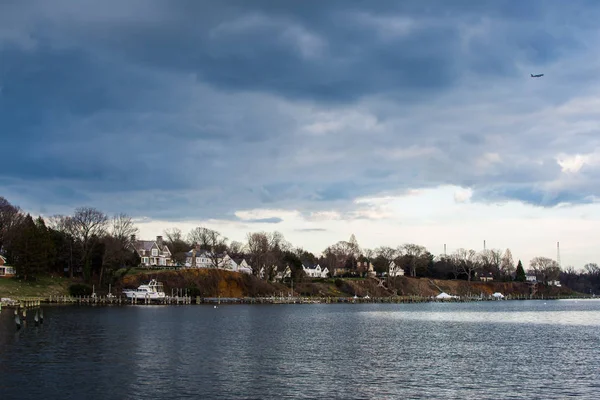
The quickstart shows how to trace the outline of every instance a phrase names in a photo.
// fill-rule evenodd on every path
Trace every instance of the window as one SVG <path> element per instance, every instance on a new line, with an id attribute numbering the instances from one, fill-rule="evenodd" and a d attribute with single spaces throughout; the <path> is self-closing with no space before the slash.
<path id="1" fill-rule="evenodd" d="M 157 255 L 158 257 L 158 250 L 156 249 L 152 249 L 152 256 L 156 257 Z"/>
<path id="2" fill-rule="evenodd" d="M 143 257 L 142 260 L 143 264 L 148 264 L 148 257 Z"/>

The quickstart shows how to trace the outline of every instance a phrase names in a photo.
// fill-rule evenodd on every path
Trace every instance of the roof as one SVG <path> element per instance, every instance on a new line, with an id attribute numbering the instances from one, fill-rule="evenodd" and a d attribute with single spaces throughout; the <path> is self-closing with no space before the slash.
<path id="1" fill-rule="evenodd" d="M 308 269 L 315 269 L 320 265 L 318 264 L 311 264 L 308 262 L 303 262 L 302 264 L 303 268 Z"/>
<path id="2" fill-rule="evenodd" d="M 167 250 L 168 252 L 168 248 L 167 245 L 163 243 L 161 247 L 155 240 L 136 240 L 134 243 L 135 248 L 137 251 L 146 250 L 144 251 L 149 251 L 153 248 L 154 244 L 161 252 Z"/>

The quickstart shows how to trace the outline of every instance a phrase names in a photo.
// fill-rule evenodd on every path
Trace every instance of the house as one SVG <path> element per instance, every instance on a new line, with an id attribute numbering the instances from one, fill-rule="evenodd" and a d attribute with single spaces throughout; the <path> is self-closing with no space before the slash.
<path id="1" fill-rule="evenodd" d="M 208 268 L 212 267 L 212 262 L 210 253 L 204 250 L 200 250 L 198 246 L 197 246 L 190 250 L 191 251 L 186 252 L 186 256 L 185 267 L 192 268 Z"/>
<path id="2" fill-rule="evenodd" d="M 548 283 L 549 286 L 552 286 L 561 287 L 561 284 L 559 280 L 550 280 Z"/>
<path id="3" fill-rule="evenodd" d="M 493 274 L 490 272 L 482 272 L 479 276 L 480 281 L 487 282 L 493 281 Z"/>
<path id="4" fill-rule="evenodd" d="M 243 273 L 252 274 L 252 269 L 249 264 L 248 264 L 244 258 L 235 258 L 234 257 L 233 262 L 235 262 L 237 266 L 237 272 Z"/>
<path id="5" fill-rule="evenodd" d="M 357 264 L 357 270 L 361 271 L 362 272 L 366 272 L 367 276 L 369 277 L 373 277 L 376 275 L 373 264 L 371 262 L 363 261 L 364 262 L 358 261 Z"/>
<path id="6" fill-rule="evenodd" d="M 291 267 L 290 269 L 289 265 L 285 265 L 287 266 L 282 270 L 278 270 L 276 275 L 275 278 L 276 281 L 283 281 L 291 278 L 292 274 Z"/>
<path id="7" fill-rule="evenodd" d="M 132 245 L 137 253 L 141 260 L 141 265 L 145 267 L 157 267 L 172 266 L 173 262 L 171 257 L 171 253 L 168 247 L 164 242 L 162 236 L 157 236 L 155 240 L 133 240 Z"/>
<path id="8" fill-rule="evenodd" d="M 537 283 L 537 279 L 536 275 L 532 274 L 527 274 L 526 277 L 526 282 L 531 283 Z"/>
<path id="9" fill-rule="evenodd" d="M 325 278 L 328 276 L 329 272 L 328 268 L 326 266 L 323 270 L 319 264 L 313 265 L 310 264 L 304 261 L 303 266 L 303 270 L 306 275 L 307 276 L 313 278 Z"/>
<path id="10" fill-rule="evenodd" d="M 0 256 L 0 277 L 12 277 L 16 275 L 16 271 L 14 267 L 10 266 L 7 265 L 7 260 L 1 254 Z"/>
<path id="11" fill-rule="evenodd" d="M 389 276 L 391 277 L 404 276 L 405 272 L 404 273 L 404 269 L 397 265 L 396 264 L 394 261 L 391 261 L 389 265 Z"/>

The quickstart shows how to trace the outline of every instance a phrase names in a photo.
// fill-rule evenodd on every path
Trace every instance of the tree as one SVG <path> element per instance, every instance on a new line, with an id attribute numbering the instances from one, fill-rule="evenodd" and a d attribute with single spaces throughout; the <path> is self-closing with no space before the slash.
<path id="1" fill-rule="evenodd" d="M 518 263 L 516 269 L 515 281 L 520 282 L 525 282 L 526 280 L 526 276 L 521 260 L 518 260 Z"/>
<path id="2" fill-rule="evenodd" d="M 502 262 L 502 255 L 501 250 L 487 249 L 480 252 L 478 256 L 479 258 L 479 265 L 483 271 L 486 271 L 491 273 L 497 277 L 500 273 L 501 266 Z"/>
<path id="3" fill-rule="evenodd" d="M 260 270 L 266 266 L 269 249 L 269 239 L 267 233 L 263 232 L 247 233 L 247 242 L 246 247 L 249 255 L 250 263 L 254 276 L 260 276 Z"/>
<path id="4" fill-rule="evenodd" d="M 474 274 L 480 267 L 477 252 L 473 250 L 468 250 L 461 248 L 456 250 L 452 257 L 453 257 L 453 261 L 460 272 L 467 275 L 467 280 L 470 281 Z"/>
<path id="5" fill-rule="evenodd" d="M 428 255 L 427 249 L 423 246 L 418 245 L 414 244 L 405 244 L 400 246 L 397 251 L 398 257 L 397 261 L 402 267 L 406 266 L 409 271 L 409 275 L 412 277 L 416 277 L 417 269 L 421 268 L 427 265 L 428 259 L 427 255 Z"/>
<path id="6" fill-rule="evenodd" d="M 229 253 L 233 255 L 238 256 L 242 254 L 243 252 L 244 244 L 238 241 L 232 241 L 229 246 Z"/>
<path id="7" fill-rule="evenodd" d="M 507 248 L 503 256 L 502 257 L 500 266 L 500 270 L 502 274 L 506 279 L 510 278 L 515 271 L 515 268 L 513 258 L 511 251 Z"/>
<path id="8" fill-rule="evenodd" d="M 278 264 L 282 263 L 285 254 L 291 251 L 292 247 L 285 239 L 283 235 L 279 232 L 268 233 L 264 232 L 255 232 L 247 235 L 247 243 L 246 247 L 249 254 L 254 275 L 259 276 L 262 268 L 264 271 L 265 279 L 270 280 L 274 278 Z"/>
<path id="9" fill-rule="evenodd" d="M 138 232 L 138 228 L 134 224 L 132 218 L 124 214 L 117 214 L 112 219 L 110 225 L 110 230 L 102 239 L 101 243 L 103 248 L 99 278 L 99 284 L 102 285 L 105 271 L 107 269 L 112 272 L 129 264 L 131 260 L 131 250 L 135 244 L 135 238 Z"/>
<path id="10" fill-rule="evenodd" d="M 184 265 L 186 261 L 187 253 L 192 246 L 183 239 L 183 235 L 181 230 L 177 228 L 172 228 L 164 231 L 165 238 L 172 255 L 172 259 L 179 265 Z"/>
<path id="11" fill-rule="evenodd" d="M 595 263 L 589 263 L 584 266 L 584 269 L 587 274 L 594 275 L 600 275 L 600 267 Z"/>
<path id="12" fill-rule="evenodd" d="M 385 271 L 389 282 L 391 278 L 390 275 L 390 267 L 392 262 L 396 259 L 398 254 L 397 250 L 391 247 L 387 246 L 381 246 L 375 250 L 377 257 L 385 262 Z"/>
<path id="13" fill-rule="evenodd" d="M 559 278 L 561 270 L 559 265 L 556 261 L 549 258 L 543 257 L 534 257 L 530 262 L 530 266 L 537 278 L 546 284 L 551 280 L 556 280 Z"/>
<path id="14" fill-rule="evenodd" d="M 0 250 L 1 252 L 6 242 L 10 241 L 10 236 L 13 232 L 14 227 L 18 225 L 22 222 L 23 216 L 19 208 L 14 206 L 3 197 L 0 196 Z"/>
<path id="15" fill-rule="evenodd" d="M 33 278 L 40 273 L 44 271 L 44 268 L 47 264 L 47 255 L 49 248 L 49 243 L 46 239 L 45 234 L 39 225 L 36 225 L 31 215 L 27 214 L 16 229 L 8 250 L 9 255 L 16 269 L 17 275 L 26 280 Z"/>
<path id="16" fill-rule="evenodd" d="M 78 207 L 75 211 L 69 222 L 73 235 L 80 244 L 82 248 L 82 261 L 84 277 L 87 281 L 91 280 L 91 273 L 92 269 L 91 262 L 91 255 L 94 245 L 98 242 L 93 238 L 99 238 L 105 235 L 108 222 L 108 217 L 103 212 L 91 207 Z"/>
<path id="17" fill-rule="evenodd" d="M 61 245 L 60 250 L 64 253 L 68 253 L 65 258 L 70 278 L 74 278 L 74 273 L 76 261 L 81 259 L 79 250 L 76 246 L 75 239 L 75 232 L 73 220 L 69 216 L 59 215 L 55 215 L 49 218 L 49 225 L 53 231 L 58 232 L 59 234 L 56 240 L 60 240 Z"/>
<path id="18" fill-rule="evenodd" d="M 188 241 L 199 246 L 200 249 L 206 251 L 205 255 L 209 259 L 212 268 L 220 268 L 224 266 L 227 254 L 226 255 L 227 247 L 227 238 L 220 234 L 218 231 L 202 227 L 196 227 L 188 235 Z"/>

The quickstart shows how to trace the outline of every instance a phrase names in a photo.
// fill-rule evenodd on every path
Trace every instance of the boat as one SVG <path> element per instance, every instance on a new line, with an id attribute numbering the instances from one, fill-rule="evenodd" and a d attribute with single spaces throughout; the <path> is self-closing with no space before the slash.
<path id="1" fill-rule="evenodd" d="M 161 282 L 157 282 L 154 278 L 148 284 L 144 284 L 140 285 L 137 289 L 127 289 L 123 290 L 123 294 L 129 299 L 139 299 L 143 300 L 146 299 L 153 300 L 164 299 L 166 296 Z"/>

